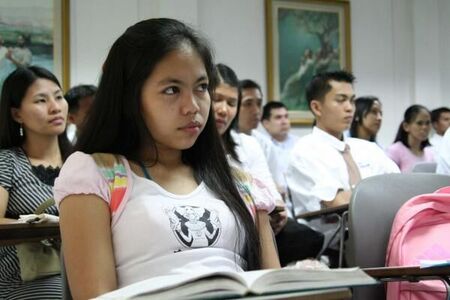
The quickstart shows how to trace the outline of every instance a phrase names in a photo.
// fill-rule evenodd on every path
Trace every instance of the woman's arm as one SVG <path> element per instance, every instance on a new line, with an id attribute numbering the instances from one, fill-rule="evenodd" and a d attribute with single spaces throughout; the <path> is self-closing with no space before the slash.
<path id="1" fill-rule="evenodd" d="M 7 190 L 2 187 L 0 187 L 0 224 L 4 224 L 13 223 L 17 222 L 17 220 L 8 218 L 5 218 L 7 206 L 9 198 L 9 194 Z"/>
<path id="2" fill-rule="evenodd" d="M 277 251 L 276 249 L 274 237 L 272 229 L 270 225 L 269 218 L 267 211 L 263 210 L 257 210 L 257 225 L 259 233 L 261 248 L 261 269 L 277 268 L 281 268 L 280 264 Z"/>
<path id="3" fill-rule="evenodd" d="M 74 299 L 89 299 L 110 291 L 117 289 L 117 282 L 111 232 L 111 221 L 110 212 L 108 204 L 99 197 L 94 195 L 70 195 L 63 200 L 60 205 L 60 226 L 66 271 L 71 293 Z"/>

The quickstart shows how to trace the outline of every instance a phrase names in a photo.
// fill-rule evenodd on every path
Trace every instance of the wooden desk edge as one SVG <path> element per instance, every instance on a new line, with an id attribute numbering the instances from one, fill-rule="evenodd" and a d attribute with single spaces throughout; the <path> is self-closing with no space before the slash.
<path id="1" fill-rule="evenodd" d="M 405 267 L 390 267 L 368 268 L 362 268 L 368 275 L 376 279 L 383 280 L 381 279 L 390 278 L 415 277 L 422 278 L 431 277 L 435 278 L 440 277 L 450 277 L 450 266 L 443 267 L 439 267 L 421 268 L 418 266 L 407 266 Z"/>
<path id="2" fill-rule="evenodd" d="M 52 238 L 60 238 L 59 223 L 41 223 L 37 224 L 17 223 L 9 223 L 7 224 L 0 224 L 0 246 L 12 245 L 27 242 L 39 241 L 40 240 Z"/>

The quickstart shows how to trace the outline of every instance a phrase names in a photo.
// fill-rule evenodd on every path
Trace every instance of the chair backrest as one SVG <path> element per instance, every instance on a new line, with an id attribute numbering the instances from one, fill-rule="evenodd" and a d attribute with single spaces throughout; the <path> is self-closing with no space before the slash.
<path id="1" fill-rule="evenodd" d="M 437 163 L 435 162 L 420 162 L 416 164 L 415 164 L 411 171 L 413 173 L 436 173 Z"/>
<path id="2" fill-rule="evenodd" d="M 370 177 L 363 180 L 358 184 L 352 195 L 349 207 L 349 220 L 348 224 L 349 234 L 349 238 L 346 244 L 346 259 L 349 266 L 370 267 L 383 267 L 385 263 L 386 250 L 394 217 L 401 205 L 411 198 L 417 195 L 433 192 L 442 187 L 450 185 L 450 176 L 444 175 L 425 173 L 413 173 L 409 174 L 387 174 Z M 366 288 L 364 290 L 370 291 L 362 297 L 353 299 L 384 299 L 384 288 L 381 286 Z"/>

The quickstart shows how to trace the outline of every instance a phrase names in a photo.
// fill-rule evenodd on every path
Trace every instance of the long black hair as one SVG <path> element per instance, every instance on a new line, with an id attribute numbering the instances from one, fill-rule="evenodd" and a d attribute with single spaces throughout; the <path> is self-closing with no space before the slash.
<path id="1" fill-rule="evenodd" d="M 358 97 L 355 101 L 355 112 L 353 120 L 350 129 L 350 136 L 352 137 L 359 138 L 358 133 L 358 127 L 363 125 L 363 120 L 371 110 L 375 102 L 377 102 L 381 104 L 380 100 L 376 97 L 372 96 L 366 96 L 362 97 Z M 369 141 L 376 142 L 376 134 L 370 136 Z"/>
<path id="2" fill-rule="evenodd" d="M 128 28 L 114 43 L 103 66 L 103 72 L 94 103 L 75 148 L 86 153 L 105 152 L 122 155 L 131 160 L 140 160 L 139 151 L 144 145 L 144 141 L 151 139 L 153 153 L 157 154 L 156 145 L 144 122 L 140 109 L 141 95 L 144 83 L 148 79 L 155 67 L 164 57 L 186 45 L 192 47 L 202 59 L 210 83 L 208 89 L 211 96 L 217 82 L 212 53 L 207 42 L 191 28 L 177 20 L 162 18 L 142 21 Z M 196 181 L 203 181 L 216 196 L 224 201 L 236 219 L 238 238 L 236 244 L 237 249 L 244 249 L 243 257 L 247 262 L 247 269 L 251 270 L 260 268 L 260 244 L 255 224 L 235 185 L 215 123 L 213 110 L 211 105 L 208 119 L 202 132 L 192 147 L 182 151 L 183 162 L 192 167 Z"/>
<path id="3" fill-rule="evenodd" d="M 20 67 L 7 76 L 3 84 L 0 101 L 0 149 L 6 149 L 14 147 L 21 147 L 26 139 L 26 135 L 22 136 L 20 134 L 20 124 L 13 119 L 11 112 L 11 108 L 20 108 L 23 99 L 30 86 L 38 79 L 46 79 L 51 81 L 61 88 L 61 86 L 57 78 L 51 72 L 44 68 L 36 66 L 31 66 L 29 67 Z M 59 147 L 63 160 L 70 154 L 72 148 L 65 131 L 58 136 L 58 141 Z"/>
<path id="4" fill-rule="evenodd" d="M 400 141 L 407 147 L 410 148 L 410 146 L 408 142 L 408 132 L 406 132 L 403 126 L 405 122 L 406 123 L 410 124 L 411 123 L 415 120 L 417 116 L 421 111 L 425 111 L 429 113 L 429 110 L 425 107 L 421 105 L 416 104 L 411 106 L 407 108 L 404 114 L 404 118 L 400 125 L 395 138 L 394 143 Z M 426 146 L 430 146 L 431 145 L 428 139 L 428 137 L 426 140 L 422 141 L 420 147 L 422 151 Z"/>
<path id="5" fill-rule="evenodd" d="M 237 111 L 235 116 L 231 123 L 227 129 L 222 136 L 222 139 L 226 152 L 231 155 L 232 158 L 238 162 L 240 162 L 239 158 L 235 149 L 237 145 L 233 139 L 231 135 L 231 130 L 236 129 L 237 123 L 237 117 L 239 114 L 241 98 L 242 98 L 242 90 L 240 87 L 238 78 L 235 72 L 231 68 L 224 64 L 217 64 L 216 69 L 219 82 L 218 84 L 223 83 L 235 88 L 238 90 L 238 94 Z"/>

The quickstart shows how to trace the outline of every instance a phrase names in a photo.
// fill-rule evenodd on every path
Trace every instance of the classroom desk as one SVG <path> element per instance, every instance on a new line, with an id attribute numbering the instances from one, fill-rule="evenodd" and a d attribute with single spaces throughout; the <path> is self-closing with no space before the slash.
<path id="1" fill-rule="evenodd" d="M 450 266 L 440 267 L 421 268 L 418 266 L 409 266 L 405 267 L 390 267 L 368 268 L 361 269 L 366 272 L 370 276 L 376 279 L 384 282 L 395 281 L 409 281 L 432 280 L 443 280 L 450 284 Z"/>
<path id="2" fill-rule="evenodd" d="M 26 242 L 39 241 L 45 239 L 53 238 L 58 239 L 60 238 L 59 223 L 41 223 L 37 224 L 17 223 L 11 223 L 9 224 L 0 224 L 0 246 L 19 244 L 19 243 Z"/>

